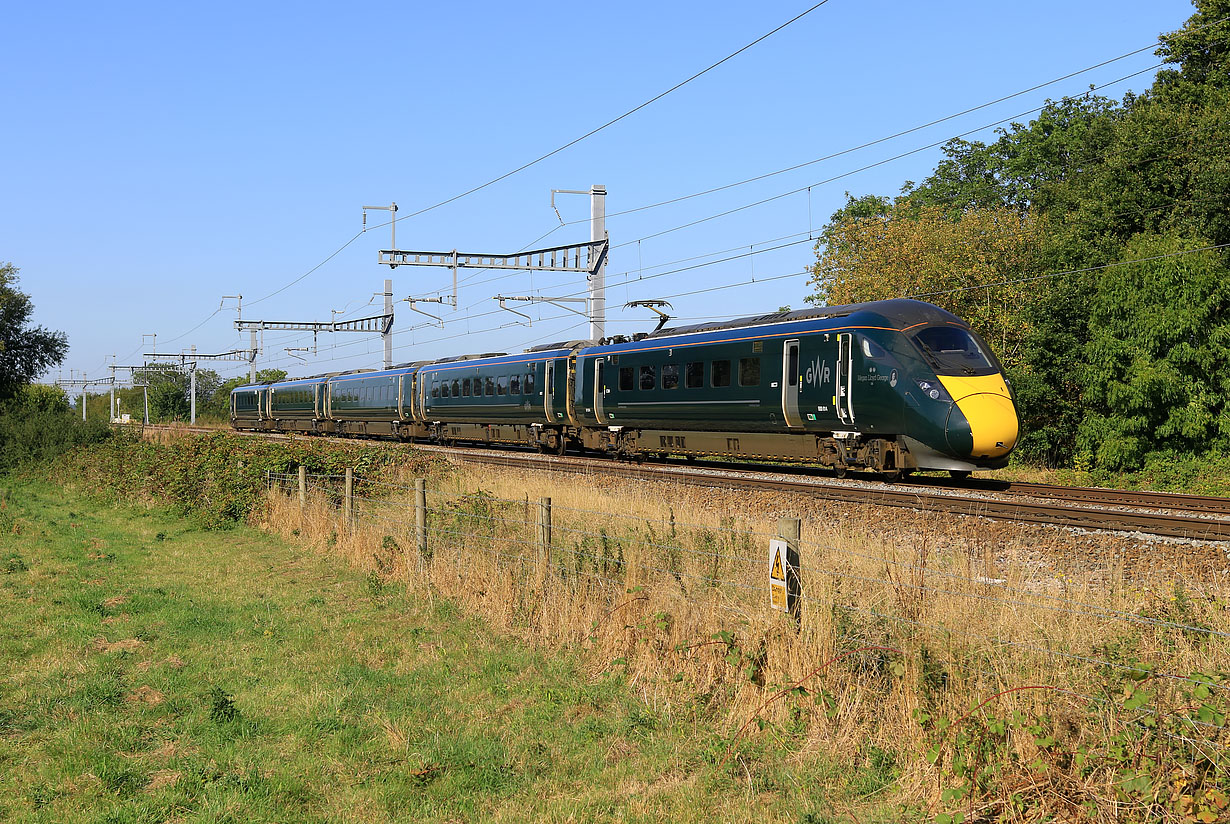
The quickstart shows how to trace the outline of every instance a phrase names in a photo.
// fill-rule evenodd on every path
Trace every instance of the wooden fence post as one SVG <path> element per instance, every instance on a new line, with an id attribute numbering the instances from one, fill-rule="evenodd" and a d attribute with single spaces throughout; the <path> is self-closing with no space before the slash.
<path id="1" fill-rule="evenodd" d="M 307 472 L 305 464 L 298 467 L 298 481 L 299 511 L 302 518 L 306 508 L 307 492 Z"/>
<path id="2" fill-rule="evenodd" d="M 801 628 L 801 589 L 800 570 L 801 518 L 780 518 L 778 522 L 778 537 L 786 543 L 786 563 L 785 576 L 787 592 L 787 610 L 797 627 Z"/>
<path id="3" fill-rule="evenodd" d="M 545 579 L 550 562 L 550 549 L 552 537 L 551 502 L 551 497 L 540 497 L 539 502 L 537 524 L 538 531 L 537 544 L 537 564 L 540 578 Z"/>
<path id="4" fill-rule="evenodd" d="M 420 572 L 424 570 L 426 563 L 430 560 L 427 535 L 427 508 L 425 479 L 415 479 L 415 508 L 416 538 L 418 557 L 418 568 Z"/>
<path id="5" fill-rule="evenodd" d="M 347 529 L 353 528 L 353 486 L 354 482 L 353 469 L 348 466 L 345 470 L 344 493 L 344 524 Z"/>

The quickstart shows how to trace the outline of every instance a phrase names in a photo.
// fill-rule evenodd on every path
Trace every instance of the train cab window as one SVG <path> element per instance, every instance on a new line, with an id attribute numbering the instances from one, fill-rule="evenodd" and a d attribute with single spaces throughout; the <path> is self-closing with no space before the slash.
<path id="1" fill-rule="evenodd" d="M 711 387 L 725 387 L 730 386 L 731 380 L 731 362 L 728 360 L 716 360 L 712 362 L 711 375 Z"/>
<path id="2" fill-rule="evenodd" d="M 936 369 L 937 374 L 988 374 L 994 372 L 996 368 L 975 337 L 967 330 L 953 326 L 935 326 L 922 329 L 912 337 Z"/>
<path id="3" fill-rule="evenodd" d="M 758 386 L 760 383 L 760 358 L 742 358 L 739 362 L 739 385 L 744 387 L 751 386 Z"/>
<path id="4" fill-rule="evenodd" d="M 688 388 L 698 388 L 703 387 L 704 379 L 704 362 L 690 362 L 686 364 L 685 377 L 685 386 Z"/>
<path id="5" fill-rule="evenodd" d="M 466 378 L 462 380 L 462 397 L 469 397 L 471 394 L 471 378 Z"/>
<path id="6" fill-rule="evenodd" d="M 496 387 L 497 395 L 502 396 L 506 395 L 508 390 L 508 377 L 503 375 L 497 377 L 496 382 Z"/>
<path id="7" fill-rule="evenodd" d="M 662 368 L 662 389 L 667 390 L 679 388 L 679 366 L 676 364 L 665 364 Z"/>
<path id="8" fill-rule="evenodd" d="M 521 394 L 521 379 L 519 375 L 514 375 L 510 377 L 509 384 L 509 395 L 517 395 Z"/>
<path id="9" fill-rule="evenodd" d="M 494 377 L 488 375 L 485 379 L 485 390 L 484 394 L 487 396 L 495 396 L 495 382 Z"/>
<path id="10" fill-rule="evenodd" d="M 640 367 L 639 385 L 641 390 L 653 390 L 656 386 L 656 367 L 651 365 L 644 365 Z"/>
<path id="11" fill-rule="evenodd" d="M 433 398 L 439 398 L 439 384 L 434 380 L 432 381 L 430 392 L 430 396 Z"/>
<path id="12" fill-rule="evenodd" d="M 630 391 L 635 388 L 634 367 L 621 367 L 619 370 L 619 391 Z"/>
<path id="13" fill-rule="evenodd" d="M 524 393 L 531 396 L 535 390 L 535 382 L 534 375 L 531 371 L 524 376 L 523 387 Z"/>

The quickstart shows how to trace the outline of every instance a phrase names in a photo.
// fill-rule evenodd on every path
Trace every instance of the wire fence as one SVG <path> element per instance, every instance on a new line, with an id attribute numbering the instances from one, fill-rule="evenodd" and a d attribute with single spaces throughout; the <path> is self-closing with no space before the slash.
<path id="1" fill-rule="evenodd" d="M 548 498 L 505 498 L 482 492 L 451 492 L 346 475 L 270 473 L 268 488 L 300 501 L 301 513 L 311 500 L 327 507 L 341 532 L 364 533 L 375 554 L 398 555 L 408 574 L 498 601 L 494 606 L 531 623 L 556 620 L 564 634 L 583 643 L 601 633 L 637 632 L 661 654 L 763 668 L 765 658 L 786 648 L 845 654 L 842 663 L 856 679 L 886 679 L 908 668 L 916 690 L 928 695 L 964 688 L 964 695 L 995 695 L 1029 686 L 1038 702 L 1062 697 L 1090 708 L 1121 706 L 1123 689 L 1146 678 L 1154 685 L 1171 685 L 1171 700 L 1137 708 L 1129 723 L 1157 727 L 1156 717 L 1199 695 L 1230 693 L 1230 633 L 1227 629 L 1224 575 L 1193 595 L 1185 572 L 1175 566 L 1168 588 L 1144 594 L 1099 578 L 1083 584 L 1032 571 L 1000 568 L 993 577 L 978 569 L 983 560 L 930 547 L 927 540 L 802 540 L 811 525 L 796 519 L 713 518 L 692 510 L 684 521 L 667 504 L 642 514 L 563 505 Z M 1158 733 L 1203 749 L 1224 738 L 1224 717 L 1188 713 L 1181 730 Z M 790 589 L 785 604 L 773 596 L 772 540 L 788 544 Z"/>

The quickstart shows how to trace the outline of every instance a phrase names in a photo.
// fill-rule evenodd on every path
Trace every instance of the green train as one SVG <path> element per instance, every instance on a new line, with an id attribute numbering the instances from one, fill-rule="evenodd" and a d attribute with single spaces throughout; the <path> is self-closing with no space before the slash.
<path id="1" fill-rule="evenodd" d="M 1019 417 L 1009 384 L 987 344 L 957 316 L 928 303 L 903 299 L 775 313 L 602 340 L 560 342 L 513 354 L 470 355 L 242 387 L 232 392 L 232 425 L 238 429 L 388 438 L 455 444 L 519 445 L 561 454 L 568 450 L 604 453 L 626 459 L 674 455 L 817 463 L 843 474 L 850 469 L 870 469 L 892 478 L 917 470 L 946 470 L 958 476 L 1004 465 L 1019 436 Z"/>

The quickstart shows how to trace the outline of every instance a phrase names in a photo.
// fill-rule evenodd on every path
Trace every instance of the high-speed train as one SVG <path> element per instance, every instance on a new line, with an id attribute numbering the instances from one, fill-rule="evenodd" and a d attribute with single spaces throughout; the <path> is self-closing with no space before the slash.
<path id="1" fill-rule="evenodd" d="M 232 425 L 238 429 L 388 438 L 446 443 L 520 445 L 558 453 L 580 449 L 632 459 L 661 455 L 714 456 L 753 460 L 811 462 L 834 468 L 839 475 L 852 468 L 872 469 L 891 477 L 917 470 L 946 470 L 956 475 L 1004 465 L 1019 436 L 1019 417 L 1009 384 L 987 345 L 961 318 L 925 302 L 901 299 L 784 312 L 659 330 L 649 334 L 543 345 L 518 354 L 466 355 L 405 364 L 383 370 L 361 370 L 237 387 L 231 397 Z"/>

